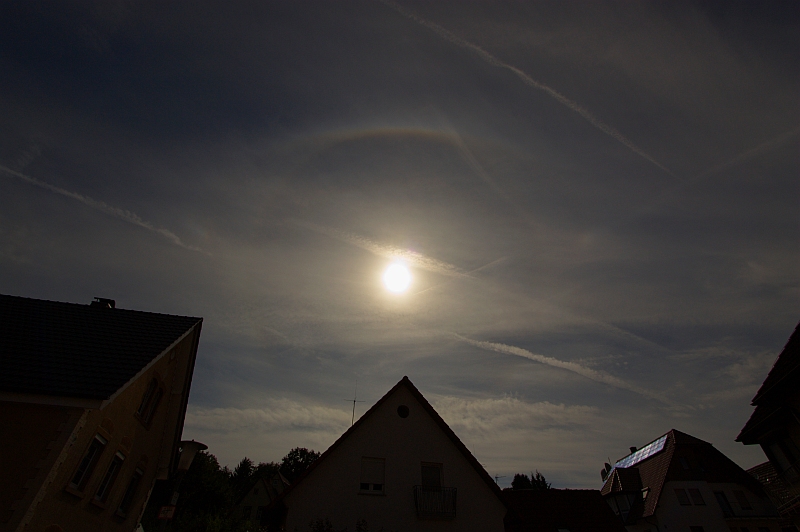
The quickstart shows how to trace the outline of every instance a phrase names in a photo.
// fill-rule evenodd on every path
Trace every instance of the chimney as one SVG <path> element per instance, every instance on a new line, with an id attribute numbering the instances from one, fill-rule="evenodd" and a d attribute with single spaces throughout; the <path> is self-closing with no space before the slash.
<path id="1" fill-rule="evenodd" d="M 94 297 L 94 302 L 93 300 L 90 304 L 91 307 L 107 308 L 111 308 L 111 309 L 115 308 L 115 300 L 106 298 Z"/>
<path id="2" fill-rule="evenodd" d="M 629 447 L 631 455 L 637 451 L 637 447 L 633 446 Z M 113 308 L 113 303 L 112 306 Z"/>

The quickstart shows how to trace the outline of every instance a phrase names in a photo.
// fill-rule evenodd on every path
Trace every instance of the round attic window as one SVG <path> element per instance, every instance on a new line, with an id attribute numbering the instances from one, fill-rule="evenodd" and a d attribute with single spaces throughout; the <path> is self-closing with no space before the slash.
<path id="1" fill-rule="evenodd" d="M 398 406 L 397 411 L 398 415 L 402 418 L 407 418 L 409 414 L 409 408 L 405 405 L 402 405 Z"/>

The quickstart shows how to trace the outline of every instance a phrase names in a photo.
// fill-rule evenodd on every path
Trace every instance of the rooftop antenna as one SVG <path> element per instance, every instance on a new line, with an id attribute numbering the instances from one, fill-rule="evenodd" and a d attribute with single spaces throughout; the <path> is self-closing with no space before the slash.
<path id="1" fill-rule="evenodd" d="M 355 408 L 357 402 L 366 402 L 362 400 L 357 400 L 357 378 L 355 388 L 354 397 L 352 401 L 353 405 L 351 422 L 351 426 L 353 426 L 354 422 Z M 351 400 L 347 400 L 348 402 Z"/>
<path id="2" fill-rule="evenodd" d="M 496 484 L 500 485 L 499 484 L 499 478 L 505 478 L 505 476 L 495 475 L 494 479 L 495 479 Z"/>

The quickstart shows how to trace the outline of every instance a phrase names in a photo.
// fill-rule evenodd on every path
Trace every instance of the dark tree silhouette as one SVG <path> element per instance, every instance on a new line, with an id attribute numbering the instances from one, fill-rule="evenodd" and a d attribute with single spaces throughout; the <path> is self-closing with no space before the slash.
<path id="1" fill-rule="evenodd" d="M 532 488 L 536 490 L 546 490 L 551 488 L 551 483 L 547 482 L 544 476 L 536 469 L 535 476 L 531 472 L 531 480 Z"/>
<path id="2" fill-rule="evenodd" d="M 511 486 L 513 490 L 532 489 L 531 479 L 525 474 L 515 474 L 512 481 Z"/>
<path id="3" fill-rule="evenodd" d="M 551 488 L 551 485 L 537 469 L 534 475 L 532 471 L 530 477 L 525 474 L 515 474 L 511 484 L 513 490 L 529 489 L 538 490 L 546 490 Z"/>
<path id="4" fill-rule="evenodd" d="M 286 478 L 291 483 L 300 476 L 320 455 L 320 453 L 304 448 L 297 447 L 291 450 L 282 460 L 280 467 L 280 471 Z"/>

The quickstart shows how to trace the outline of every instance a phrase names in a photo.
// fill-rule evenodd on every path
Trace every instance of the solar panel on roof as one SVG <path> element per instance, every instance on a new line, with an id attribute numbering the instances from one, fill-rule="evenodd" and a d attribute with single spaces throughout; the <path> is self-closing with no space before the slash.
<path id="1" fill-rule="evenodd" d="M 624 468 L 631 467 L 638 463 L 663 450 L 665 446 L 667 438 L 666 434 L 642 448 L 626 457 L 618 461 L 614 464 L 614 468 Z"/>

